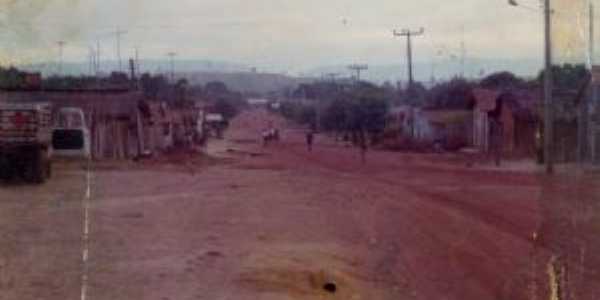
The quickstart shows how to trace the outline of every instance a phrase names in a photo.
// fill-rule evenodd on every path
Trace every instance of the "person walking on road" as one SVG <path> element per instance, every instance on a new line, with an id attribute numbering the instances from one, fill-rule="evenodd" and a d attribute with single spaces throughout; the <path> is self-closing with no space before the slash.
<path id="1" fill-rule="evenodd" d="M 367 138 L 364 132 L 364 131 L 361 130 L 358 135 L 357 139 L 356 143 L 357 142 L 360 149 L 361 162 L 364 164 L 366 161 L 367 143 Z"/>
<path id="2" fill-rule="evenodd" d="M 311 129 L 309 129 L 306 133 L 306 140 L 307 148 L 309 152 L 312 152 L 312 147 L 314 136 L 314 131 Z"/>

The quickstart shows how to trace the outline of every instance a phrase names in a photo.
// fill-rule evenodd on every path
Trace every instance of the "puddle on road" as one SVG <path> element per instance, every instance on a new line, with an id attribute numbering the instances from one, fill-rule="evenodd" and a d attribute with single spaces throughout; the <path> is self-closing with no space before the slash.
<path id="1" fill-rule="evenodd" d="M 315 248 L 301 246 L 284 248 L 285 249 L 270 246 L 260 249 L 260 254 L 256 252 L 245 259 L 246 262 L 236 281 L 243 289 L 260 294 L 279 294 L 284 299 L 300 299 L 304 300 L 317 299 L 342 299 L 346 300 L 373 299 L 385 299 L 360 275 L 359 264 L 356 258 L 349 258 L 334 254 L 335 252 L 325 252 L 323 247 Z"/>

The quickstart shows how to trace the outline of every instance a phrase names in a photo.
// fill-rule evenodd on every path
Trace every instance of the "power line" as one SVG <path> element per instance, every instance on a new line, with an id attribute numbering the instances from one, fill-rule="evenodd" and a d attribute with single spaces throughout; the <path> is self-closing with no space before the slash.
<path id="1" fill-rule="evenodd" d="M 393 29 L 394 36 L 406 37 L 407 41 L 407 51 L 408 71 L 408 88 L 411 88 L 413 85 L 413 74 L 412 51 L 412 37 L 419 36 L 424 34 L 424 28 L 422 27 L 417 31 L 412 31 L 409 29 L 403 29 L 399 32 Z"/>

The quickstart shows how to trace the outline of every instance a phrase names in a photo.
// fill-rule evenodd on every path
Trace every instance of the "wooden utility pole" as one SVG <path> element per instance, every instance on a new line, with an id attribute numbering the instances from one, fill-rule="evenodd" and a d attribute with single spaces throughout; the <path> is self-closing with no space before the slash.
<path id="1" fill-rule="evenodd" d="M 64 75 L 62 74 L 63 70 L 63 53 L 64 47 L 66 43 L 65 41 L 58 41 L 57 44 L 59 48 L 59 56 L 58 71 L 58 75 Z"/>
<path id="2" fill-rule="evenodd" d="M 167 53 L 167 55 L 169 57 L 170 63 L 170 73 L 171 81 L 174 85 L 175 82 L 175 78 L 174 63 L 174 58 L 177 54 L 174 52 L 171 52 Z"/>
<path id="3" fill-rule="evenodd" d="M 394 36 L 406 37 L 407 41 L 407 54 L 408 74 L 408 90 L 413 86 L 413 74 L 412 51 L 412 37 L 419 36 L 424 34 L 424 29 L 423 27 L 416 31 L 412 31 L 409 29 L 403 29 L 399 32 L 395 30 L 393 32 Z"/>
<path id="4" fill-rule="evenodd" d="M 554 109 L 552 95 L 553 90 L 552 69 L 552 51 L 551 28 L 551 16 L 553 12 L 550 0 L 544 0 L 543 4 L 544 20 L 544 50 L 545 58 L 544 81 L 544 103 L 543 107 L 544 113 L 544 132 L 543 136 L 544 140 L 544 161 L 546 168 L 546 173 L 550 174 L 554 173 L 554 165 L 553 148 L 555 140 L 554 133 Z M 535 10 L 536 9 L 519 4 L 517 0 L 508 0 L 508 4 L 512 6 L 520 6 L 527 9 Z"/>
<path id="5" fill-rule="evenodd" d="M 593 3 L 590 0 L 589 7 L 589 66 L 591 74 L 592 74 L 590 88 L 590 93 L 588 111 L 588 127 L 587 138 L 589 146 L 587 150 L 589 151 L 588 156 L 593 164 L 595 161 L 595 139 L 597 127 L 598 126 L 596 122 L 590 122 L 590 114 L 589 110 L 591 107 L 591 111 L 594 115 L 597 111 L 598 105 L 598 96 L 597 94 L 598 90 L 595 76 L 594 72 L 595 56 L 595 49 L 594 44 L 595 40 L 594 33 L 595 35 L 594 20 L 595 16 Z"/>
<path id="6" fill-rule="evenodd" d="M 545 45 L 545 60 L 544 83 L 544 159 L 546 166 L 546 173 L 550 174 L 554 173 L 554 159 L 553 154 L 554 139 L 554 112 L 553 99 L 552 58 L 551 22 L 551 18 L 552 10 L 550 0 L 544 0 L 544 11 Z"/>
<path id="7" fill-rule="evenodd" d="M 368 66 L 364 64 L 353 64 L 348 66 L 349 69 L 355 71 L 356 73 L 356 81 L 359 82 L 360 82 L 360 75 L 363 70 L 367 70 L 368 68 Z"/>
<path id="8" fill-rule="evenodd" d="M 590 141 L 592 140 L 590 134 L 594 126 L 590 121 L 590 107 L 593 103 L 594 95 L 594 88 L 592 83 L 584 89 L 588 92 L 587 96 L 582 96 L 579 103 L 578 132 L 577 159 L 579 163 L 584 163 L 590 156 Z M 593 68 L 594 44 L 594 24 L 593 20 L 594 16 L 593 5 L 590 1 L 589 6 L 589 21 L 588 60 L 587 64 L 591 75 Z"/>

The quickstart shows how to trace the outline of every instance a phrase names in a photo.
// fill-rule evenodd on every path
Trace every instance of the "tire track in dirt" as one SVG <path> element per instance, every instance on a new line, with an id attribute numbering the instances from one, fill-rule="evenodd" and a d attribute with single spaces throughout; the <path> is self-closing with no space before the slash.
<path id="1" fill-rule="evenodd" d="M 359 184 L 374 184 L 380 186 L 374 190 L 389 192 L 386 203 L 394 199 L 394 194 L 400 194 L 408 192 L 418 196 L 418 200 L 411 200 L 413 208 L 418 208 L 418 202 L 426 201 L 441 204 L 443 208 L 448 209 L 465 217 L 475 224 L 482 223 L 489 227 L 516 238 L 526 245 L 530 243 L 529 232 L 525 226 L 520 226 L 516 223 L 482 208 L 453 198 L 447 195 L 447 191 L 437 191 L 427 184 L 418 185 L 414 184 L 403 185 L 400 181 L 394 181 L 376 174 L 372 169 L 357 167 L 350 164 L 339 165 L 332 161 L 327 161 L 315 153 L 306 153 L 298 151 L 293 147 L 283 145 L 282 150 L 300 158 L 305 163 L 309 163 L 320 168 L 338 175 L 343 175 L 345 179 L 353 179 Z M 429 234 L 421 235 L 432 240 L 431 245 L 442 245 L 448 242 L 436 237 L 436 228 L 429 226 Z M 474 274 L 484 274 L 489 272 L 484 266 L 472 263 L 468 265 Z M 490 286 L 489 276 L 485 276 L 478 280 L 480 286 L 489 286 L 491 290 L 499 290 L 500 283 Z M 421 214 L 414 214 L 413 218 L 416 218 L 419 225 L 427 224 L 429 220 Z M 380 260 L 388 263 L 397 259 L 396 253 L 389 253 Z M 464 172 L 471 176 L 478 176 L 476 171 L 470 171 Z M 520 181 L 521 185 L 528 186 L 532 182 Z M 420 166 L 410 166 L 407 171 L 413 169 L 420 168 Z M 495 249 L 487 249 L 486 253 L 493 253 Z M 395 244 L 389 247 L 399 249 L 399 245 Z M 501 177 L 510 177 L 512 174 L 506 174 Z M 284 160 L 294 162 L 293 158 Z M 455 177 L 457 172 L 451 172 Z M 389 167 L 395 167 L 392 163 Z M 441 176 L 447 176 L 448 172 Z M 385 198 L 373 196 L 379 199 Z M 403 261 L 409 261 L 405 257 Z M 420 287 L 418 290 L 423 291 Z"/>

